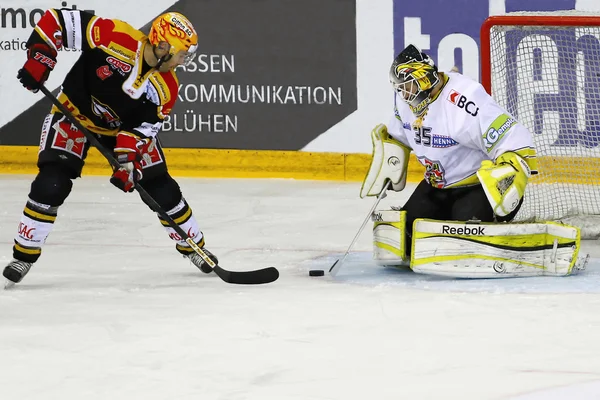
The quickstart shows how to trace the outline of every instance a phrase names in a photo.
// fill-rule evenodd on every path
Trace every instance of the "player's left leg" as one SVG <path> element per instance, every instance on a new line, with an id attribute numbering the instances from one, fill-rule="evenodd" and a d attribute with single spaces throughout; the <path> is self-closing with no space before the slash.
<path id="1" fill-rule="evenodd" d="M 42 132 L 37 164 L 39 171 L 31 185 L 27 201 L 23 210 L 14 239 L 13 252 L 13 260 L 3 269 L 3 275 L 8 281 L 10 285 L 21 282 L 41 256 L 43 247 L 47 238 L 53 229 L 59 209 L 70 194 L 73 186 L 73 180 L 80 176 L 89 145 L 82 133 L 75 127 L 60 113 L 52 113 L 47 116 L 42 125 Z"/>
<path id="2" fill-rule="evenodd" d="M 205 248 L 204 236 L 193 213 L 191 208 L 185 199 L 178 184 L 168 172 L 163 151 L 158 141 L 154 140 L 150 145 L 144 148 L 142 156 L 143 178 L 139 183 L 148 193 L 179 226 L 191 238 L 195 241 L 214 262 L 218 263 L 217 257 Z M 160 221 L 170 238 L 176 242 L 176 250 L 189 259 L 197 267 L 206 273 L 212 272 L 212 268 L 204 261 L 166 221 L 159 217 Z"/>

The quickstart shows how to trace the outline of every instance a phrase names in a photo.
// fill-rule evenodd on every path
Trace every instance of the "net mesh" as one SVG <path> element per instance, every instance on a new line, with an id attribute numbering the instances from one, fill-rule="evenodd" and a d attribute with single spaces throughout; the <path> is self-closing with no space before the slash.
<path id="1" fill-rule="evenodd" d="M 518 25 L 518 18 L 535 18 L 536 14 L 515 15 L 516 25 L 492 26 L 490 30 L 491 85 L 492 93 L 497 102 L 512 114 L 532 132 L 539 160 L 539 174 L 531 179 L 527 189 L 525 201 L 516 219 L 521 221 L 542 220 L 561 220 L 579 225 L 585 237 L 597 237 L 600 224 L 600 72 L 600 26 L 560 26 L 560 19 L 556 19 L 556 24 L 527 26 Z"/>

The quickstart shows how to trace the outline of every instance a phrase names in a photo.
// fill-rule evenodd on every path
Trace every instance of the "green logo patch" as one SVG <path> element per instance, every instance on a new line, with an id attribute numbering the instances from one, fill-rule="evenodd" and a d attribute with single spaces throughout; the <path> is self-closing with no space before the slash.
<path id="1" fill-rule="evenodd" d="M 491 124 L 483 134 L 483 139 L 488 154 L 493 148 L 501 139 L 508 130 L 518 122 L 515 119 L 506 114 L 500 114 Z"/>

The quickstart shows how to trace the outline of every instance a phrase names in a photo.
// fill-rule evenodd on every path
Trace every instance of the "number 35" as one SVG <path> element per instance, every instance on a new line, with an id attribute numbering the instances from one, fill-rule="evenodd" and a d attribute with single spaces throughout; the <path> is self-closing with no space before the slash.
<path id="1" fill-rule="evenodd" d="M 415 141 L 417 144 L 421 144 L 425 146 L 430 146 L 431 144 L 431 130 L 433 130 L 429 127 L 414 127 L 415 135 Z"/>

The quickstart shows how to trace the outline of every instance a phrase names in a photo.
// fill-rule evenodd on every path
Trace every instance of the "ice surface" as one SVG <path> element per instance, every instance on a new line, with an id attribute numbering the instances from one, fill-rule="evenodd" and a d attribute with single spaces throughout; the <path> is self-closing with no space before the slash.
<path id="1" fill-rule="evenodd" d="M 373 202 L 358 199 L 359 184 L 281 180 L 178 179 L 206 235 L 207 247 L 218 255 L 224 268 L 239 270 L 277 266 L 282 276 L 273 284 L 250 287 L 229 285 L 214 276 L 204 276 L 177 253 L 156 218 L 134 194 L 121 194 L 103 178 L 87 177 L 76 181 L 72 194 L 62 208 L 43 255 L 24 281 L 9 291 L 0 291 L 0 399 L 200 399 L 204 400 L 495 399 L 591 399 L 600 397 L 600 249 L 596 241 L 583 244 L 594 257 L 583 274 L 565 278 L 537 278 L 494 280 L 454 280 L 418 276 L 407 270 L 376 267 L 369 262 L 371 243 L 369 228 L 365 230 L 336 279 L 308 276 L 308 269 L 327 267 L 345 251 Z M 10 260 L 12 240 L 32 177 L 0 175 L 0 263 Z M 383 199 L 382 205 L 401 204 L 409 191 Z"/>

